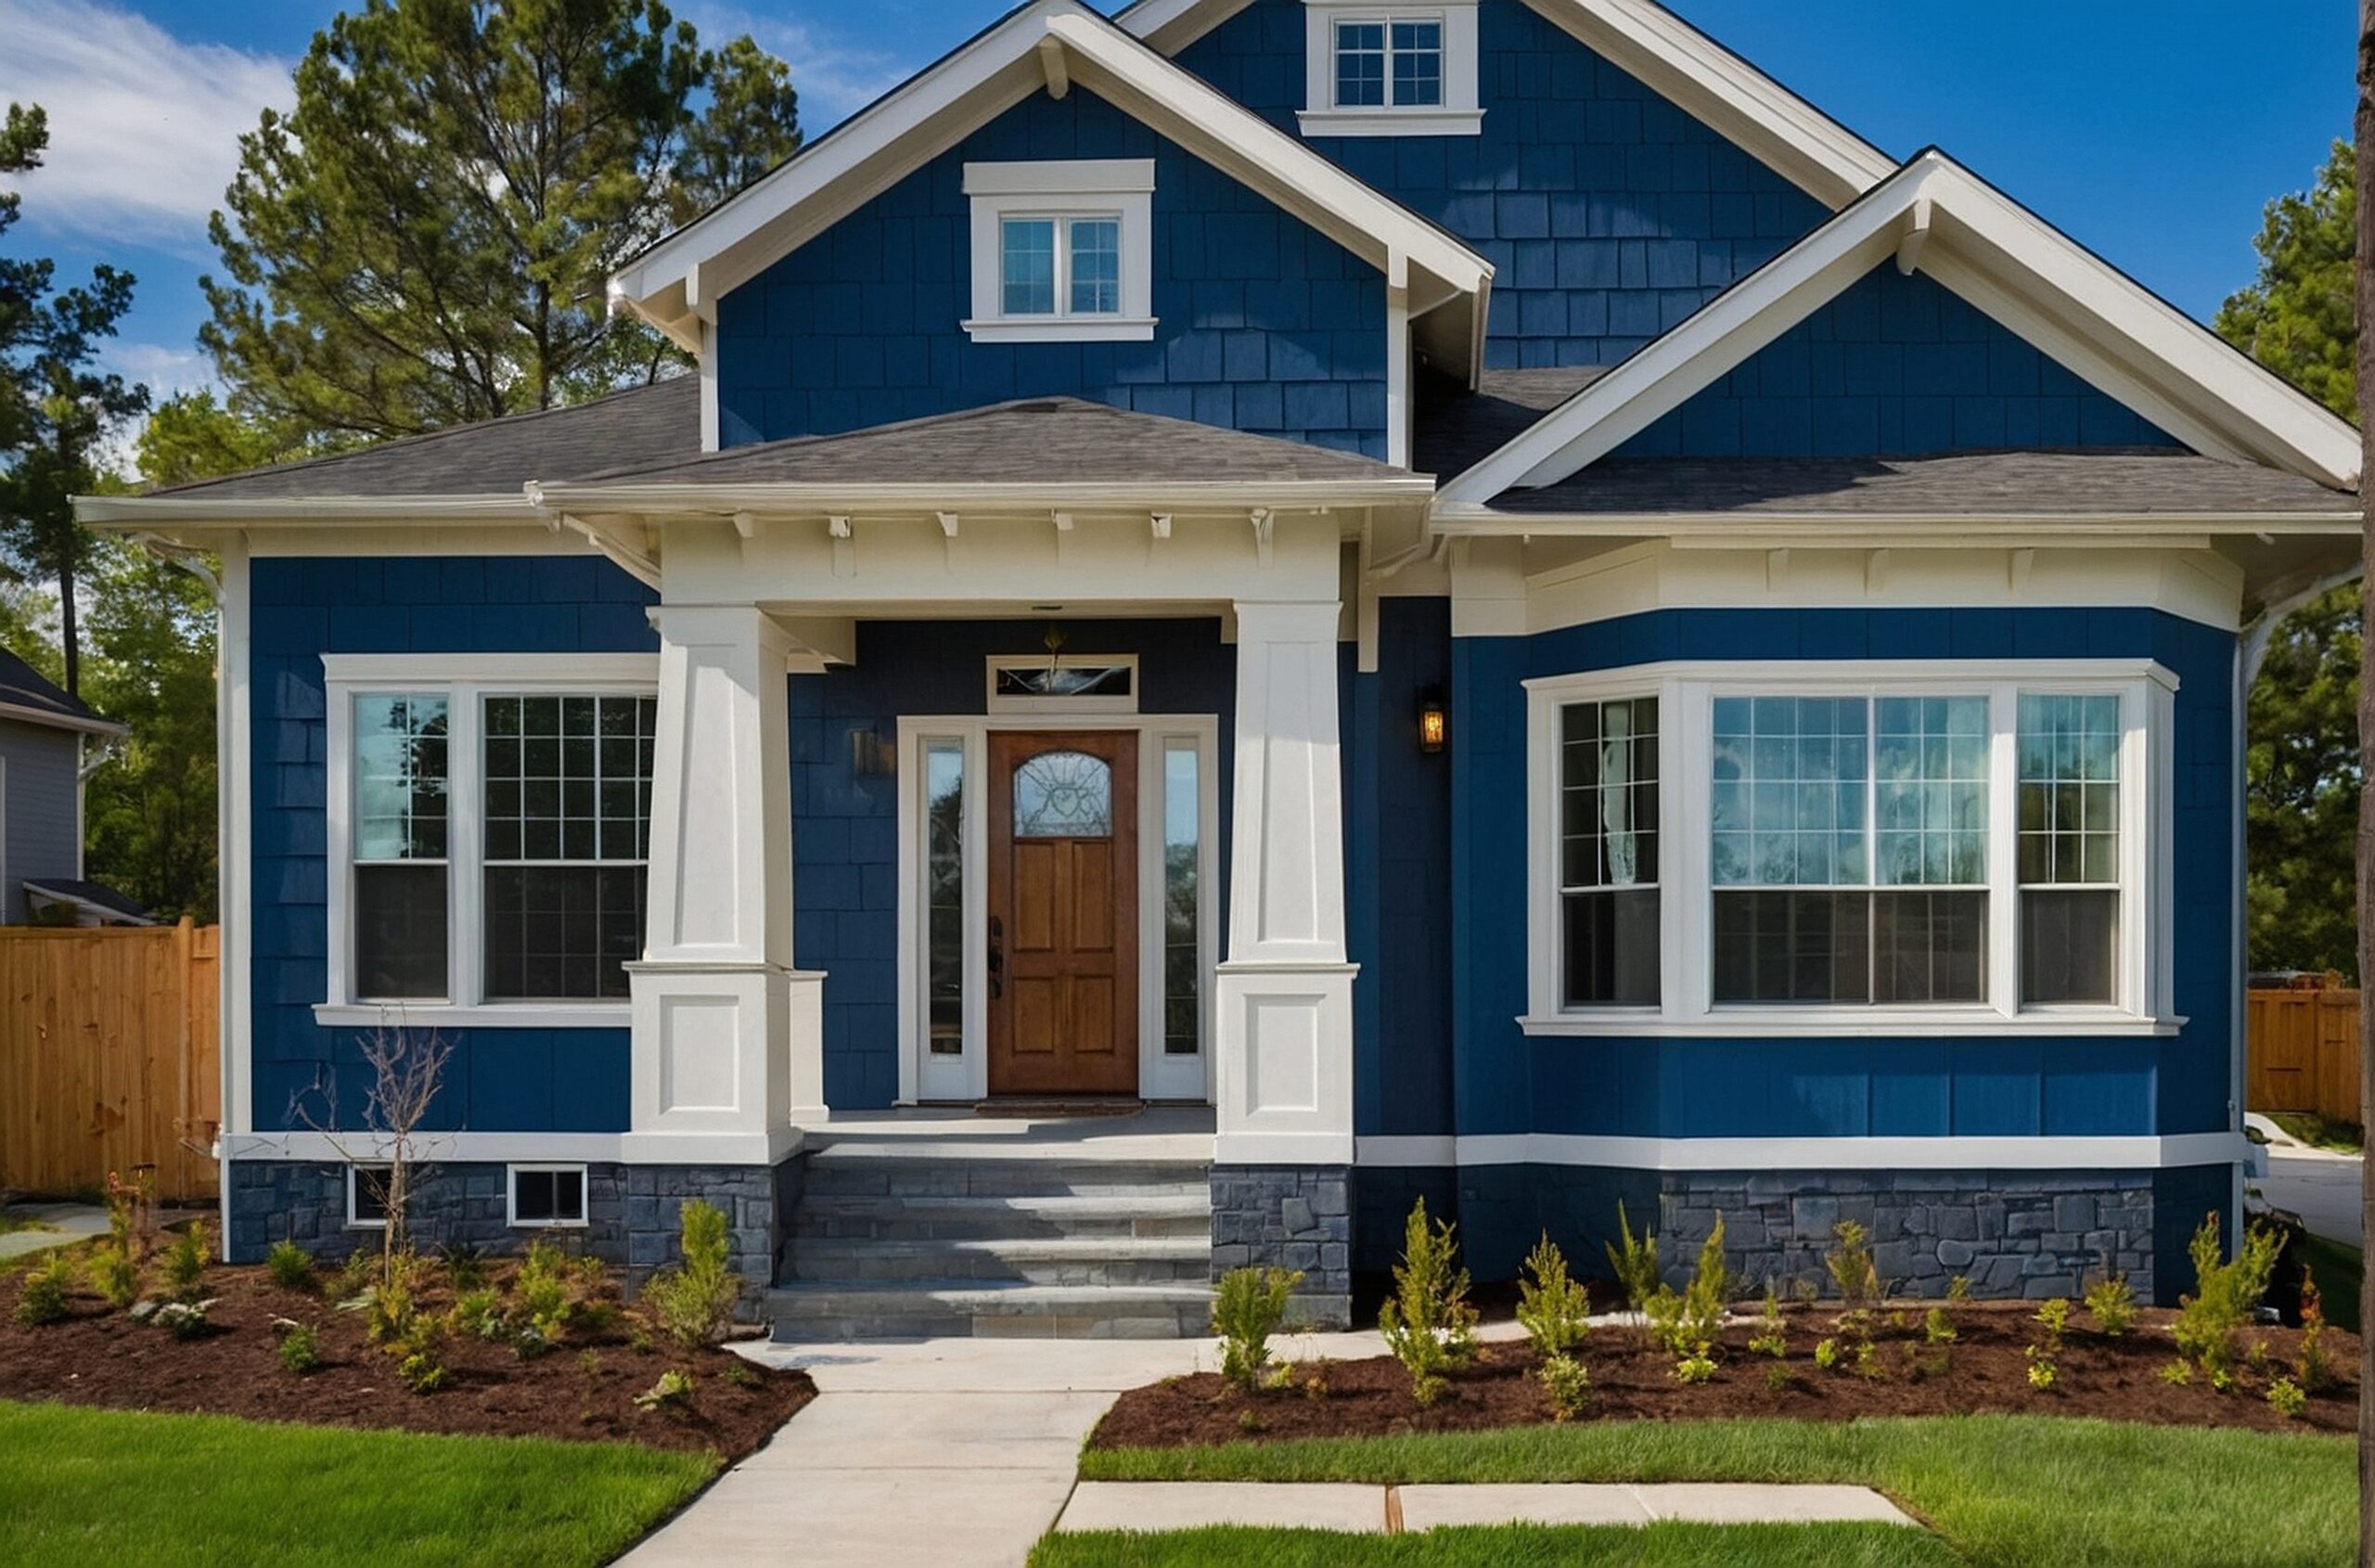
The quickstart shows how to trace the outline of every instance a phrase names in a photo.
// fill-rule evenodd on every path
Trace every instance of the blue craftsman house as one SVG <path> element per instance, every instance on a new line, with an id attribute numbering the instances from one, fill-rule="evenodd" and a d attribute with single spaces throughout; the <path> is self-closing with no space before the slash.
<path id="1" fill-rule="evenodd" d="M 1414 1197 L 1456 1218 L 1478 1275 L 1505 1277 L 1541 1232 L 1594 1259 L 1619 1209 L 1688 1241 L 1721 1215 L 1749 1279 L 1814 1274 L 1841 1218 L 1870 1226 L 1884 1275 L 1907 1293 L 2062 1294 L 2108 1269 L 2164 1302 L 2191 1284 L 2186 1237 L 2240 1201 L 2241 691 L 2269 618 L 2350 562 L 2359 519 L 2356 435 L 1945 153 L 1884 154 L 1648 0 L 1143 0 L 1110 19 L 1072 0 L 1031 0 L 614 276 L 610 302 L 681 344 L 696 372 L 588 404 L 82 508 L 92 523 L 219 552 L 224 565 L 225 1231 L 242 1260 L 283 1237 L 338 1253 L 379 1220 L 350 1163 L 371 1159 L 357 1040 L 396 1027 L 450 1045 L 418 1224 L 481 1242 L 556 1225 L 638 1266 L 664 1258 L 685 1197 L 729 1207 L 739 1257 L 786 1332 L 1165 1332 L 1200 1326 L 1213 1272 L 1250 1260 L 1302 1267 L 1311 1313 L 1342 1315 L 1354 1275 L 1389 1263 Z"/>

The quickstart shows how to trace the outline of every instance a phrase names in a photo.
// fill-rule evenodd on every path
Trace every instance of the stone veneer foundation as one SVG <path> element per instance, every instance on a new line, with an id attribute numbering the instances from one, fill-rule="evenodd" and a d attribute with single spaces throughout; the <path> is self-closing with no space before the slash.
<path id="1" fill-rule="evenodd" d="M 727 1213 L 733 1266 L 757 1292 L 773 1285 L 802 1177 L 803 1162 L 796 1158 L 777 1166 L 667 1166 L 586 1163 L 586 1224 L 568 1228 L 586 1253 L 626 1266 L 635 1280 L 678 1257 L 679 1209 L 690 1198 L 703 1198 Z M 235 1161 L 229 1170 L 227 1261 L 256 1263 L 274 1243 L 288 1239 L 319 1260 L 340 1260 L 358 1246 L 375 1245 L 379 1231 L 346 1225 L 345 1167 L 333 1162 Z M 411 1226 L 416 1244 L 426 1251 L 455 1242 L 493 1251 L 516 1251 L 545 1228 L 507 1224 L 507 1166 L 499 1162 L 426 1163 L 416 1178 Z"/>
<path id="2" fill-rule="evenodd" d="M 1345 1327 L 1350 1319 L 1352 1227 L 1350 1167 L 1342 1166 L 1215 1165 L 1211 1168 L 1213 1278 L 1241 1266 L 1278 1266 L 1301 1271 L 1305 1276 L 1290 1305 L 1290 1321 L 1314 1327 Z"/>

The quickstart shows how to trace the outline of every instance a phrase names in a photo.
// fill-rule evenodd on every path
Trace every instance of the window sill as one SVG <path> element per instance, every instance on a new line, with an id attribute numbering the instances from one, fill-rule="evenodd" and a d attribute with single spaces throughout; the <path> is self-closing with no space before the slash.
<path id="1" fill-rule="evenodd" d="M 507 1222 L 507 1228 L 528 1230 L 580 1229 L 588 1228 L 589 1221 L 583 1217 L 574 1219 L 558 1219 L 545 1220 L 512 1218 Z"/>
<path id="2" fill-rule="evenodd" d="M 631 1026 L 631 1008 L 623 1003 L 485 1004 L 473 1006 L 435 1003 L 415 1005 L 391 1002 L 384 1004 L 316 1004 L 313 1010 L 316 1023 L 327 1027 L 461 1028 L 620 1029 Z"/>
<path id="3" fill-rule="evenodd" d="M 1660 1013 L 1637 1010 L 1590 1014 L 1527 1015 L 1516 1020 L 1523 1033 L 1531 1037 L 1765 1039 L 1899 1037 L 1911 1038 L 1992 1037 L 2166 1037 L 2176 1035 L 2187 1021 L 2182 1017 L 2156 1018 L 2097 1009 L 2023 1012 L 2010 1017 L 1989 1009 L 1949 1012 L 1842 1009 L 1829 1011 L 1726 1011 L 1691 1019 L 1670 1019 Z"/>
<path id="4" fill-rule="evenodd" d="M 1007 319 L 968 318 L 959 324 L 973 341 L 988 343 L 1024 343 L 1067 341 L 1148 341 L 1153 339 L 1158 321 L 1154 317 L 1113 317 L 1086 318 Z"/>
<path id="5" fill-rule="evenodd" d="M 1480 135 L 1483 110 L 1480 109 L 1337 109 L 1298 111 L 1302 134 L 1306 136 L 1366 136 Z"/>

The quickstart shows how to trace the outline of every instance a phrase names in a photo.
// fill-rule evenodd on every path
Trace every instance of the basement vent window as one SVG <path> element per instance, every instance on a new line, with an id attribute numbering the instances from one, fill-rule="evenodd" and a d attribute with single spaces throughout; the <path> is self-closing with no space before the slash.
<path id="1" fill-rule="evenodd" d="M 509 1224 L 514 1227 L 581 1227 L 586 1223 L 586 1173 L 584 1165 L 514 1165 L 508 1166 L 510 1208 Z"/>
<path id="2" fill-rule="evenodd" d="M 385 1229 L 388 1217 L 387 1199 L 392 1168 L 385 1164 L 351 1164 L 346 1169 L 347 1226 L 351 1228 Z"/>

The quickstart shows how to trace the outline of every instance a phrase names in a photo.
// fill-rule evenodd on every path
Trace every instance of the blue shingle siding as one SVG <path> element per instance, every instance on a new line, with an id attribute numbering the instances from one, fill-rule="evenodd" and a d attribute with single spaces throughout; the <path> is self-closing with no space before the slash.
<path id="1" fill-rule="evenodd" d="M 1452 642 L 1454 784 L 1451 928 L 1457 1130 L 1464 1134 L 1537 1132 L 1678 1137 L 2178 1135 L 2226 1127 L 2233 999 L 2233 634 L 2144 609 L 1662 610 L 1528 637 L 1458 638 Z M 1504 891 L 1522 886 L 1527 864 L 1524 679 L 1669 660 L 1871 659 L 1883 670 L 1927 659 L 2057 659 L 2150 656 L 2180 677 L 2175 706 L 2173 827 L 2175 1012 L 2189 1022 L 2170 1039 L 1527 1039 L 1512 1022 L 1527 1007 L 1525 901 Z"/>
<path id="2" fill-rule="evenodd" d="M 258 1128 L 293 1127 L 291 1099 L 334 1073 L 340 1122 L 359 1126 L 368 1083 L 354 1052 L 358 1031 L 318 1026 L 311 1009 L 327 999 L 326 740 L 323 653 L 520 653 L 657 651 L 645 612 L 657 597 L 607 560 L 585 559 L 512 558 L 260 559 L 251 563 L 252 1003 L 251 1111 Z M 444 1030 L 454 1048 L 431 1125 L 440 1131 L 623 1132 L 630 1113 L 627 1030 Z"/>
<path id="3" fill-rule="evenodd" d="M 1485 363 L 1492 367 L 1614 364 L 1811 231 L 1829 215 L 1821 204 L 1588 48 L 1520 0 L 1483 0 L 1479 8 L 1481 135 L 1310 138 L 1309 146 L 1459 237 L 1496 265 Z M 1305 93 L 1303 0 L 1256 0 L 1178 54 L 1177 62 L 1294 135 Z"/>
<path id="4" fill-rule="evenodd" d="M 989 123 L 719 302 L 719 436 L 724 445 L 856 429 L 1028 396 L 1075 395 L 1119 406 L 1385 457 L 1385 285 L 1377 270 L 1303 222 L 1078 86 L 1059 101 L 1040 93 Z M 961 186 L 967 161 L 1152 158 L 1152 306 L 1160 323 L 1152 342 L 972 343 L 957 324 L 971 314 L 969 201 Z"/>
<path id="5" fill-rule="evenodd" d="M 1907 276 L 1887 262 L 1619 449 L 1620 456 L 1853 456 L 2022 448 L 2176 446 L 2178 443 L 1925 275 Z"/>
<path id="6" fill-rule="evenodd" d="M 866 732 L 892 742 L 901 715 L 976 716 L 985 712 L 986 658 L 997 654 L 1044 655 L 1045 625 L 1037 622 L 868 622 L 859 623 L 856 664 L 790 681 L 792 761 L 794 953 L 797 968 L 824 971 L 825 1089 L 827 1104 L 841 1110 L 886 1108 L 897 1095 L 898 796 L 896 773 L 857 773 L 853 737 Z M 1214 714 L 1220 721 L 1218 776 L 1225 785 L 1231 768 L 1235 662 L 1216 620 L 1150 620 L 1065 622 L 1068 648 L 1083 655 L 1139 655 L 1139 711 L 1164 715 Z M 1219 865 L 1227 865 L 1229 790 L 1222 788 Z M 1139 788 L 1160 788 L 1161 765 L 1140 758 Z M 1041 714 L 1032 722 L 1043 727 L 1061 723 Z M 1215 914 L 1226 930 L 1226 905 Z"/>

